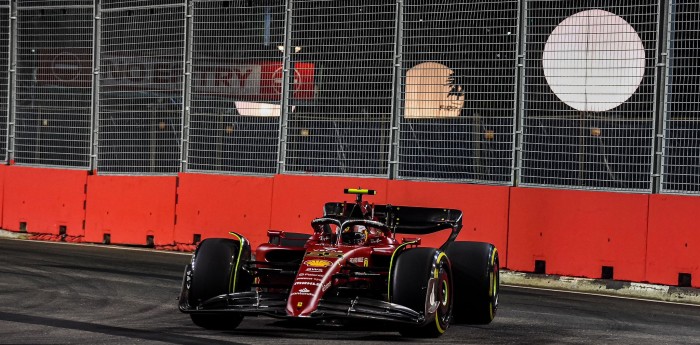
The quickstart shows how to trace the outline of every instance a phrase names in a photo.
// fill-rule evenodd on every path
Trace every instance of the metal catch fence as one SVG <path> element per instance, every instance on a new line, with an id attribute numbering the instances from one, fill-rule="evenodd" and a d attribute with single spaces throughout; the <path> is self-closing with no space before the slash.
<path id="1" fill-rule="evenodd" d="M 516 104 L 517 67 L 518 1 L 452 1 L 430 2 L 419 0 L 406 0 L 403 12 L 403 25 L 401 52 L 400 123 L 398 155 L 399 159 L 398 176 L 405 178 L 460 180 L 505 184 L 512 183 L 514 115 Z"/>
<path id="2" fill-rule="evenodd" d="M 20 165 L 92 169 L 101 174 L 175 174 L 182 171 L 264 175 L 279 173 L 379 177 L 492 184 L 671 193 L 700 193 L 700 125 L 697 95 L 700 91 L 698 54 L 700 4 L 678 0 L 595 0 L 573 1 L 531 0 L 476 1 L 376 0 L 110 0 L 25 0 L 0 3 L 0 160 Z"/>
<path id="3" fill-rule="evenodd" d="M 272 174 L 276 173 L 283 80 L 283 59 L 285 16 L 285 0 L 272 0 L 250 2 L 232 1 L 195 1 L 192 38 L 192 78 L 189 91 L 191 95 L 191 112 L 189 116 L 189 132 L 188 169 L 193 170 L 257 174 Z"/>
<path id="4" fill-rule="evenodd" d="M 283 136 L 286 154 L 283 172 L 349 175 L 370 175 L 387 176 L 394 72 L 396 0 L 367 0 L 345 1 L 308 0 L 304 1 L 292 1 L 288 37 L 284 48 L 289 60 L 290 72 L 289 85 L 288 119 Z"/>
<path id="5" fill-rule="evenodd" d="M 76 1 L 17 1 L 17 16 L 16 87 L 14 91 L 15 103 L 14 161 L 18 164 L 88 168 L 90 163 L 91 132 L 92 118 L 90 109 L 92 89 L 93 5 L 91 0 Z"/>
<path id="6" fill-rule="evenodd" d="M 700 107 L 700 42 L 700 6 L 697 2 L 672 0 L 669 7 L 668 46 L 666 97 L 666 106 L 664 114 L 664 134 L 662 178 L 661 190 L 668 192 L 689 192 L 696 193 L 700 192 Z"/>
<path id="7" fill-rule="evenodd" d="M 8 126 L 2 125 L 8 123 L 9 110 L 10 70 L 10 37 L 11 33 L 10 26 L 10 8 L 9 4 L 4 4 L 0 6 L 0 161 L 7 162 Z"/>
<path id="8" fill-rule="evenodd" d="M 181 143 L 184 88 L 184 70 L 186 19 L 186 2 L 182 0 L 149 0 L 137 1 L 104 2 L 100 10 L 99 103 L 97 166 L 99 172 L 110 174 L 175 174 L 180 170 L 181 158 Z"/>
<path id="9" fill-rule="evenodd" d="M 544 1 L 526 0 L 525 41 L 524 106 L 522 110 L 522 155 L 520 183 L 528 185 L 549 185 L 596 189 L 651 190 L 656 86 L 657 43 L 659 26 L 658 2 L 650 0 L 580 1 Z"/>

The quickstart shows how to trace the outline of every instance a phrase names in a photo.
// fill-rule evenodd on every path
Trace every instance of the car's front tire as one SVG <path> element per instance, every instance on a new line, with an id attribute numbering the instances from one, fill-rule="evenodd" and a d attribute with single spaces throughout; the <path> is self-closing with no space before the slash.
<path id="1" fill-rule="evenodd" d="M 245 291 L 250 289 L 250 279 L 240 268 L 240 260 L 250 258 L 250 247 L 244 240 L 238 241 L 220 238 L 210 238 L 201 242 L 197 248 L 192 264 L 191 280 L 189 288 L 188 302 L 193 307 L 213 297 L 236 291 Z M 190 313 L 191 318 L 194 324 L 207 329 L 234 329 L 241 323 L 243 316 L 239 314 L 231 313 L 203 314 L 199 313 Z"/>
<path id="2" fill-rule="evenodd" d="M 391 286 L 392 286 L 391 302 L 405 306 L 424 314 L 426 320 L 423 325 L 403 327 L 399 331 L 403 336 L 424 338 L 433 337 L 438 337 L 444 333 L 449 326 L 452 315 L 452 306 L 453 294 L 451 269 L 449 261 L 444 252 L 431 248 L 417 248 L 405 251 L 397 259 L 392 270 Z"/>

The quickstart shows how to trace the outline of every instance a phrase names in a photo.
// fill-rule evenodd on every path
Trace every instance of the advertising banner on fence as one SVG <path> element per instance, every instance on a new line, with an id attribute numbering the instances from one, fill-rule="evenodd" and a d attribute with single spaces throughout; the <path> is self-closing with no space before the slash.
<path id="1" fill-rule="evenodd" d="M 219 60 L 211 60 L 193 67 L 192 87 L 191 92 L 195 94 L 216 95 L 251 101 L 274 101 L 280 99 L 283 82 L 283 66 L 281 61 L 264 60 L 240 62 L 230 62 Z M 180 56 L 174 53 L 153 57 L 132 56 L 127 53 L 123 55 L 111 53 L 102 53 L 100 63 L 100 86 L 107 91 L 111 89 L 122 91 L 130 90 L 180 94 L 184 74 L 183 61 L 173 59 Z M 92 54 L 89 50 L 69 49 L 39 49 L 37 79 L 39 85 L 65 87 L 91 87 L 92 75 Z M 314 97 L 314 63 L 296 62 L 293 66 L 294 78 L 292 82 L 295 99 L 309 99 Z"/>

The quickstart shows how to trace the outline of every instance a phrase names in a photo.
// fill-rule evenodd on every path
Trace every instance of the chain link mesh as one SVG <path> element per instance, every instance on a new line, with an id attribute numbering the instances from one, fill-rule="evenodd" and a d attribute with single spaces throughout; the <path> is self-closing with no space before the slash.
<path id="1" fill-rule="evenodd" d="M 16 164 L 84 168 L 89 168 L 92 88 L 93 4 L 91 0 L 80 1 L 19 1 L 17 7 L 17 76 L 15 134 L 15 160 Z"/>
<path id="2" fill-rule="evenodd" d="M 184 76 L 185 23 L 186 9 L 184 0 L 156 1 L 136 1 L 107 2 L 102 9 L 101 18 L 99 112 L 98 171 L 109 174 L 176 174 L 180 169 L 180 157 Z"/>
<path id="3" fill-rule="evenodd" d="M 532 185 L 549 185 L 597 189 L 650 190 L 655 100 L 656 45 L 658 30 L 658 3 L 650 0 L 542 1 L 528 0 L 526 4 L 525 72 L 523 126 L 522 183 Z"/>
<path id="4" fill-rule="evenodd" d="M 0 5 L 0 71 L 2 71 L 0 74 L 0 161 L 7 161 L 8 120 L 9 102 L 8 92 L 9 88 L 9 79 L 10 61 L 9 57 L 10 35 L 10 8 L 8 4 Z"/>
<path id="5" fill-rule="evenodd" d="M 700 91 L 700 21 L 700 4 L 694 1 L 672 1 L 670 9 L 671 26 L 669 26 L 666 113 L 665 111 L 662 191 L 671 192 L 700 192 L 700 110 L 698 106 Z"/>
<path id="6" fill-rule="evenodd" d="M 304 1 L 293 1 L 291 40 L 289 51 L 294 78 L 287 126 L 285 171 L 303 173 L 386 176 L 388 172 L 389 139 L 390 131 L 396 15 L 396 0 L 367 0 L 345 1 L 308 0 Z"/>
<path id="7" fill-rule="evenodd" d="M 194 170 L 259 174 L 274 174 L 276 170 L 278 149 L 281 100 L 283 54 L 285 15 L 285 0 L 270 0 L 249 2 L 235 1 L 196 1 L 194 5 L 192 102 L 192 111 L 190 117 L 188 168 Z"/>
<path id="8" fill-rule="evenodd" d="M 518 9 L 518 1 L 501 1 L 469 2 L 406 0 L 404 9 L 402 56 L 401 114 L 399 160 L 399 176 L 405 178 L 420 178 L 483 181 L 491 183 L 511 183 L 515 103 Z"/>
<path id="9" fill-rule="evenodd" d="M 272 175 L 282 163 L 282 172 L 340 175 L 389 176 L 406 179 L 430 179 L 482 183 L 511 184 L 515 175 L 519 184 L 591 189 L 652 191 L 655 131 L 663 134 L 661 152 L 661 192 L 700 193 L 700 123 L 696 103 L 700 65 L 697 60 L 700 5 L 688 1 L 670 0 L 666 9 L 653 0 L 610 0 L 554 1 L 544 0 L 468 1 L 376 0 L 340 1 L 318 0 L 190 0 L 56 1 L 18 0 L 16 34 L 10 31 L 10 4 L 0 5 L 0 67 L 8 71 L 0 75 L 0 160 L 7 161 L 7 141 L 13 141 L 16 164 L 90 169 L 93 109 L 97 109 L 96 134 L 97 170 L 106 174 L 175 174 L 181 170 L 181 157 L 187 157 L 187 170 Z M 668 39 L 668 61 L 659 60 L 658 39 Z M 10 56 L 16 56 L 16 89 L 10 90 Z M 656 74 L 666 61 L 665 90 L 657 85 Z M 98 84 L 93 85 L 94 55 L 99 58 Z M 14 133 L 8 133 L 8 112 L 14 110 Z M 187 152 L 181 153 L 183 128 L 188 135 Z M 661 23 L 668 24 L 667 37 L 659 37 Z M 188 100 L 187 123 L 183 125 L 184 100 Z M 11 37 L 16 37 L 16 52 L 9 52 Z M 192 12 L 191 27 L 187 26 L 188 5 Z M 185 90 L 185 71 L 192 73 Z"/>

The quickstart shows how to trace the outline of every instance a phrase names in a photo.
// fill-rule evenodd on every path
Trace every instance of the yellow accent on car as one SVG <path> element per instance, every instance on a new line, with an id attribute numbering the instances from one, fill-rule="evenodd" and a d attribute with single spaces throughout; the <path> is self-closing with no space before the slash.
<path id="1" fill-rule="evenodd" d="M 494 308 L 493 299 L 496 295 L 497 284 L 496 283 L 496 276 L 492 270 L 489 274 L 489 297 L 491 297 L 491 300 L 489 304 L 490 317 L 493 321 L 495 311 Z M 494 267 L 496 254 L 497 254 L 497 249 L 494 247 L 491 253 L 491 267 Z"/>
<path id="2" fill-rule="evenodd" d="M 239 242 L 239 251 L 237 257 L 236 263 L 234 267 L 234 269 L 231 273 L 231 276 L 229 286 L 229 292 L 235 292 L 236 285 L 237 281 L 237 273 L 244 244 L 244 238 L 236 233 L 234 232 L 229 232 L 229 234 L 235 237 Z"/>
<path id="3" fill-rule="evenodd" d="M 375 190 L 363 189 L 353 188 L 349 188 L 344 190 L 345 194 L 361 194 L 366 195 L 364 194 L 372 195 L 376 195 L 376 191 Z"/>
<path id="4" fill-rule="evenodd" d="M 314 259 L 312 260 L 308 260 L 304 261 L 304 264 L 311 267 L 327 267 L 332 265 L 332 262 L 327 260 L 318 259 Z"/>
<path id="5" fill-rule="evenodd" d="M 394 260 L 396 253 L 404 247 L 408 245 L 417 243 L 419 241 L 409 241 L 411 242 L 406 242 L 398 246 L 394 251 L 391 256 L 390 261 L 389 272 L 387 282 L 388 282 L 387 287 L 387 301 L 391 303 L 391 297 L 390 299 L 391 291 L 391 279 L 392 271 Z"/>
<path id="6" fill-rule="evenodd" d="M 445 333 L 445 329 L 441 327 L 439 319 L 439 315 L 436 310 L 435 317 L 435 319 L 438 332 L 441 334 Z M 442 251 L 438 256 L 436 263 L 440 264 L 439 263 L 442 258 L 442 257 L 446 257 L 446 254 Z M 436 266 L 434 273 L 434 278 L 438 278 L 439 271 Z"/>

